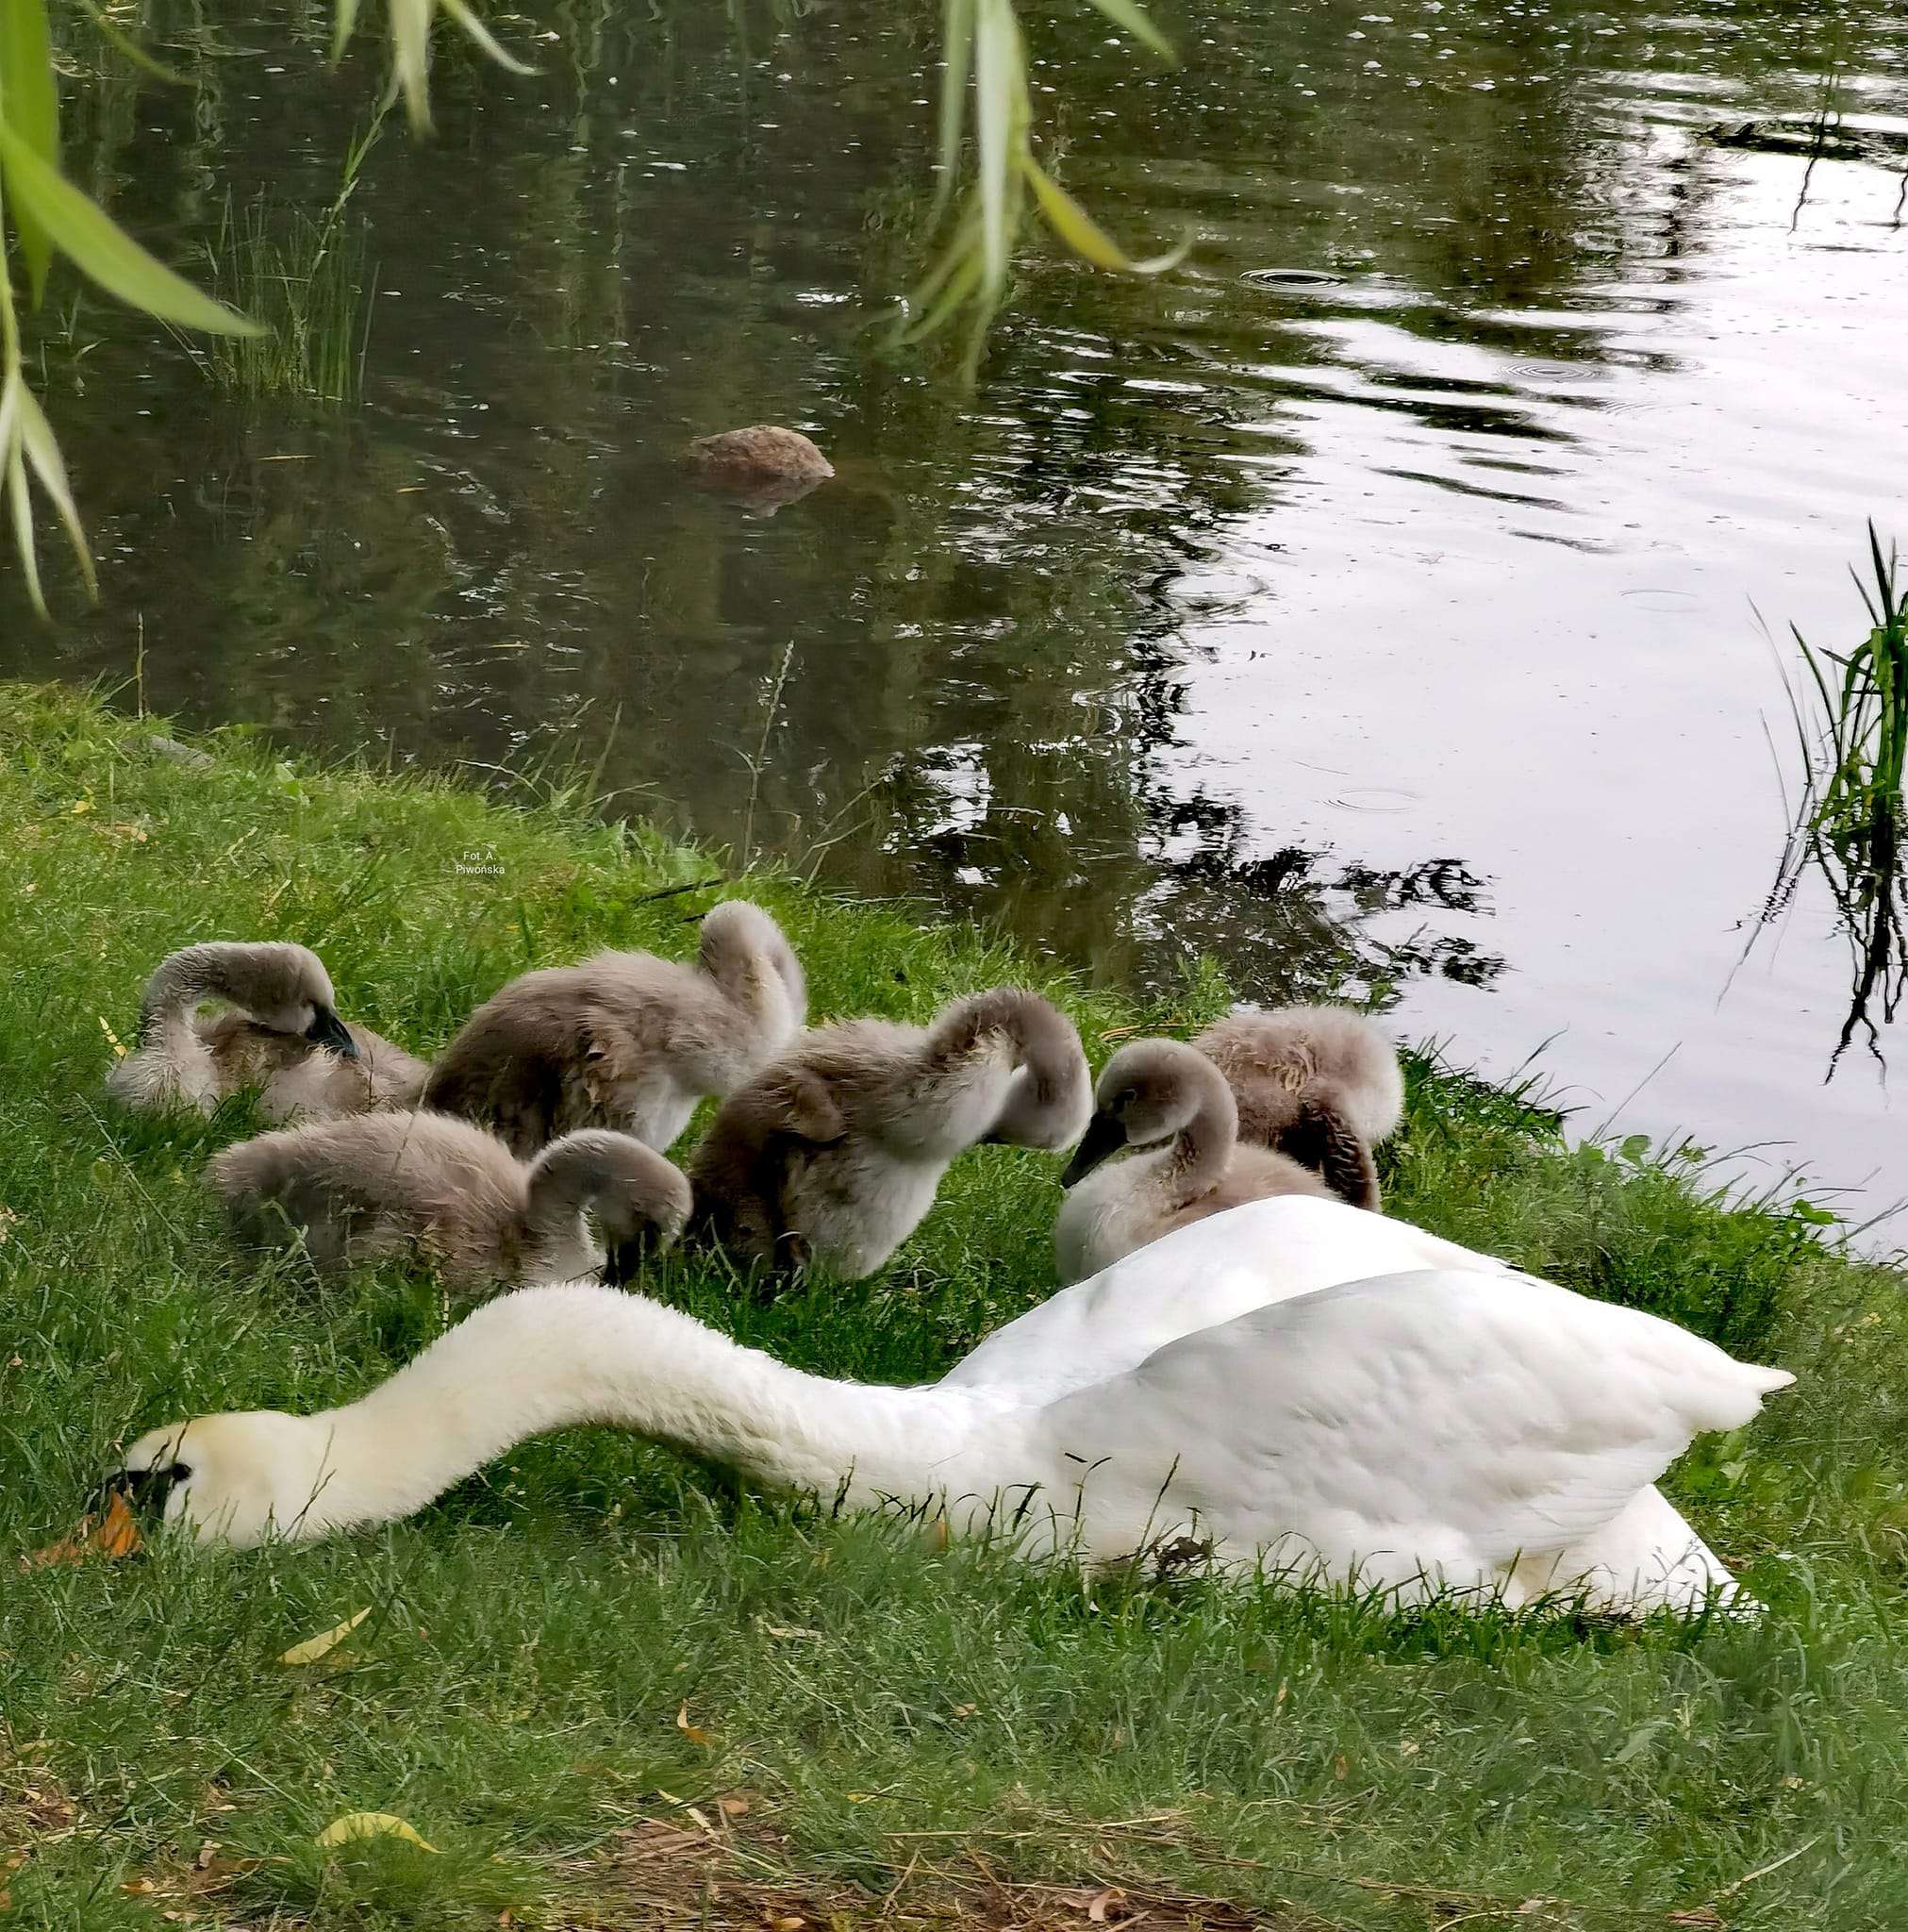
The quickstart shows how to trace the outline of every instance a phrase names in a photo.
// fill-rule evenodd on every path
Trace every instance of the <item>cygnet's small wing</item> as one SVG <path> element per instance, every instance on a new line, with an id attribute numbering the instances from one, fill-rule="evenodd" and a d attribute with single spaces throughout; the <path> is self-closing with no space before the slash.
<path id="1" fill-rule="evenodd" d="M 1169 1344 L 1134 1369 L 1050 1405 L 1038 1423 L 1043 1465 L 1083 1470 L 1088 1511 L 1120 1529 L 1175 1534 L 1194 1525 L 1241 1556 L 1297 1536 L 1340 1574 L 1358 1563 L 1395 1582 L 1426 1567 L 1455 1582 L 1490 1581 L 1518 1560 L 1580 1544 L 1614 1520 L 1700 1433 L 1744 1424 L 1789 1374 L 1743 1364 L 1672 1324 L 1520 1276 L 1443 1269 L 1353 1282 L 1269 1307 Z"/>
<path id="2" fill-rule="evenodd" d="M 1175 1339 L 1226 1323 L 1253 1309 L 1343 1282 L 1412 1269 L 1447 1268 L 1502 1271 L 1505 1265 L 1401 1222 L 1319 1198 L 1283 1196 L 1244 1205 L 1175 1231 L 1061 1292 L 988 1336 L 943 1379 L 947 1384 L 1012 1383 L 1053 1396 L 1132 1368 Z"/>

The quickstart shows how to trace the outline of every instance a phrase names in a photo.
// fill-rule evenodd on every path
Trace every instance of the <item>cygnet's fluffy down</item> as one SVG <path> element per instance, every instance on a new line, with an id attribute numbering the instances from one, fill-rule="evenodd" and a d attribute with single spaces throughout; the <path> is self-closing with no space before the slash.
<path id="1" fill-rule="evenodd" d="M 1192 1043 L 1218 1067 L 1235 1094 L 1240 1141 L 1282 1151 L 1323 1174 L 1335 1191 L 1352 1205 L 1376 1209 L 1381 1202 L 1372 1151 L 1395 1131 L 1402 1117 L 1404 1089 L 1397 1053 L 1378 1024 L 1351 1008 L 1306 1006 L 1262 1011 L 1242 1008 L 1200 1034 Z"/>
<path id="2" fill-rule="evenodd" d="M 329 1118 L 414 1103 L 429 1070 L 426 1063 L 360 1024 L 340 1022 L 329 974 L 315 953 L 290 942 L 204 942 L 173 953 L 154 971 L 142 996 L 138 1046 L 110 1069 L 107 1088 L 122 1103 L 143 1112 L 185 1107 L 208 1115 L 229 1096 L 256 1087 L 262 1114 L 274 1121 Z M 228 1010 L 207 1014 L 199 1009 L 217 1001 Z"/>
<path id="3" fill-rule="evenodd" d="M 1058 1150 L 1078 1137 L 1091 1107 L 1089 1077 L 1076 1030 L 1059 1010 L 1033 992 L 1005 987 L 954 1002 L 928 1029 L 866 1018 L 813 1031 L 722 1106 L 690 1163 L 699 1228 L 736 1253 L 775 1271 L 800 1271 L 814 1263 L 845 1279 L 861 1278 L 880 1267 L 926 1214 L 945 1169 L 962 1150 L 987 1140 Z"/>
<path id="4" fill-rule="evenodd" d="M 1069 1191 L 1055 1224 L 1055 1260 L 1063 1284 L 1093 1274 L 1174 1230 L 1252 1201 L 1286 1194 L 1335 1198 L 1324 1178 L 1280 1152 L 1236 1144 L 1236 1104 L 1214 1063 L 1190 1045 L 1155 1038 L 1133 1041 L 1120 1048 L 1105 1065 L 1097 1087 L 1097 1110 L 1062 1180 Z"/>
<path id="5" fill-rule="evenodd" d="M 731 1093 L 778 1053 L 805 1020 L 806 993 L 803 970 L 774 920 L 755 905 L 731 900 L 715 907 L 704 919 L 698 960 L 691 965 L 643 953 L 606 952 L 574 966 L 537 970 L 509 982 L 473 1014 L 437 1060 L 423 1096 L 424 1107 L 463 1117 L 494 1130 L 516 1154 L 526 1158 L 563 1133 L 589 1126 L 624 1131 L 660 1151 L 678 1137 L 701 1097 Z"/>
<path id="6" fill-rule="evenodd" d="M 225 1149 L 208 1164 L 208 1176 L 242 1232 L 256 1239 L 298 1232 L 315 1264 L 331 1271 L 386 1256 L 411 1254 L 429 1259 L 448 1283 L 464 1290 L 572 1279 L 597 1272 L 609 1251 L 626 1259 L 642 1244 L 665 1245 L 680 1233 L 691 1204 L 688 1179 L 664 1158 L 624 1134 L 585 1129 L 554 1141 L 532 1163 L 520 1162 L 496 1138 L 467 1122 L 426 1111 L 365 1115 L 268 1134 Z"/>

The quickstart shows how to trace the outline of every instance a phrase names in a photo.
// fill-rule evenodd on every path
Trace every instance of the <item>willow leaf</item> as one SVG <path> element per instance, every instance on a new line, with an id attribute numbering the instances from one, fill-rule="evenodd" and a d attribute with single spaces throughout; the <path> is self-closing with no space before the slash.
<path id="1" fill-rule="evenodd" d="M 432 14 L 432 0 L 388 0 L 391 46 L 392 73 L 387 102 L 402 96 L 414 133 L 427 131 L 431 125 L 428 97 L 429 43 Z"/>
<path id="2" fill-rule="evenodd" d="M 923 303 L 923 314 L 904 333 L 903 340 L 913 341 L 923 340 L 935 334 L 972 297 L 981 284 L 982 267 L 978 250 L 970 247 L 954 260 L 947 279 L 938 291 L 938 299 L 927 298 Z"/>
<path id="3" fill-rule="evenodd" d="M 1016 157 L 1023 148 L 1029 111 L 1022 48 L 1010 0 L 978 0 L 975 41 L 975 107 L 982 242 L 983 286 L 990 295 L 997 293 L 1006 280 L 1016 219 Z"/>
<path id="4" fill-rule="evenodd" d="M 1133 275 L 1155 275 L 1170 270 L 1185 258 L 1191 245 L 1190 237 L 1164 255 L 1139 259 L 1132 258 L 1096 224 L 1087 210 L 1041 168 L 1031 155 L 1022 156 L 1021 170 L 1033 187 L 1038 207 L 1056 234 L 1074 253 L 1094 265 L 1113 272 Z"/>
<path id="5" fill-rule="evenodd" d="M 59 248 L 90 278 L 132 307 L 157 318 L 210 333 L 248 336 L 264 333 L 258 325 L 199 291 L 142 249 L 108 214 L 36 154 L 8 124 L 0 126 L 0 169 L 4 171 L 17 218 L 24 211 L 41 224 Z"/>
<path id="6" fill-rule="evenodd" d="M 39 572 L 28 487 L 17 441 L 5 454 L 4 488 L 9 501 L 15 541 L 30 601 L 36 612 L 43 618 L 48 615 Z"/>
<path id="7" fill-rule="evenodd" d="M 1135 0 L 1089 0 L 1091 4 L 1108 19 L 1169 61 L 1177 61 L 1172 46 Z"/>
<path id="8" fill-rule="evenodd" d="M 98 588 L 93 562 L 71 487 L 64 459 L 52 425 L 37 397 L 22 384 L 20 405 L 20 432 L 25 458 L 45 494 L 51 500 L 66 532 L 91 597 L 97 599 Z"/>
<path id="9" fill-rule="evenodd" d="M 491 34 L 482 20 L 464 0 L 438 0 L 443 10 L 488 58 L 509 72 L 525 76 L 534 75 L 537 70 L 506 52 Z"/>
<path id="10" fill-rule="evenodd" d="M 976 0 L 944 0 L 943 67 L 938 117 L 938 147 L 939 172 L 929 224 L 937 225 L 953 195 L 958 175 L 961 142 L 965 127 L 966 98 L 972 68 Z"/>
<path id="11" fill-rule="evenodd" d="M 334 64 L 341 59 L 354 32 L 359 8 L 359 0 L 336 0 L 332 43 L 332 58 Z"/>
<path id="12" fill-rule="evenodd" d="M 58 103 L 44 0 L 0 0 L 0 123 L 48 167 L 57 167 L 58 156 Z M 23 198 L 16 195 L 13 215 L 33 307 L 40 307 L 54 252 L 54 241 L 43 219 Z"/>

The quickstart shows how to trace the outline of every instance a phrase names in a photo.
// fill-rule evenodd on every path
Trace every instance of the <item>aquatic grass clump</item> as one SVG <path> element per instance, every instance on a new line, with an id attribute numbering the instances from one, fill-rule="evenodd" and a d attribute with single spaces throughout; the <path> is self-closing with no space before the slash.
<path id="1" fill-rule="evenodd" d="M 215 386 L 244 398 L 295 397 L 328 408 L 347 408 L 360 398 L 374 300 L 375 264 L 370 263 L 365 225 L 349 210 L 365 159 L 378 138 L 389 103 L 356 139 L 346 156 L 337 196 L 318 216 L 258 197 L 239 215 L 227 197 L 217 240 L 207 250 L 211 280 L 223 298 L 262 325 L 252 336 L 212 338 L 192 352 Z"/>
<path id="2" fill-rule="evenodd" d="M 1902 916 L 1904 779 L 1908 779 L 1908 596 L 1901 588 L 1896 548 L 1884 552 L 1872 522 L 1868 528 L 1872 587 L 1855 579 L 1871 625 L 1868 635 L 1845 655 L 1813 648 L 1792 624 L 1805 675 L 1788 693 L 1802 757 L 1803 790 L 1764 923 L 1786 908 L 1804 871 L 1814 869 L 1827 884 L 1851 954 L 1851 1000 L 1828 1068 L 1830 1075 L 1860 1026 L 1879 1059 L 1879 1032 L 1870 1012 L 1878 999 L 1883 1023 L 1894 1021 L 1908 985 L 1908 931 Z"/>
<path id="3" fill-rule="evenodd" d="M 216 387 L 243 398 L 291 397 L 328 408 L 347 408 L 360 398 L 373 301 L 363 225 L 332 212 L 318 218 L 274 205 L 261 196 L 240 214 L 227 203 L 217 240 L 208 250 L 213 284 L 266 325 L 258 337 L 218 339 L 194 347 L 194 358 Z"/>
<path id="4" fill-rule="evenodd" d="M 209 249 L 211 279 L 223 297 L 265 325 L 265 333 L 255 337 L 215 338 L 194 347 L 194 358 L 219 389 L 250 399 L 289 395 L 330 408 L 348 407 L 359 398 L 373 308 L 364 225 L 329 214 L 319 218 L 275 207 L 262 197 L 238 214 L 227 203 L 217 240 Z"/>

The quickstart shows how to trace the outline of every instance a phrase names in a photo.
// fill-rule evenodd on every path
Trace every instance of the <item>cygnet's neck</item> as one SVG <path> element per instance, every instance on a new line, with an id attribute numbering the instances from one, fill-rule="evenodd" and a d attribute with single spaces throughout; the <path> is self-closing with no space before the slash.
<path id="1" fill-rule="evenodd" d="M 1236 1144 L 1236 1108 L 1222 1079 L 1215 1073 L 1210 1082 L 1202 1079 L 1193 1090 L 1195 1102 L 1190 1115 L 1170 1144 L 1150 1158 L 1156 1181 L 1175 1207 L 1188 1204 L 1210 1192 L 1224 1177 Z"/>
<path id="2" fill-rule="evenodd" d="M 157 1044 L 181 1027 L 190 1026 L 191 1015 L 200 1001 L 214 995 L 228 997 L 222 958 L 208 944 L 185 948 L 162 961 L 150 977 L 141 998 L 140 1037 L 144 1044 Z"/>
<path id="3" fill-rule="evenodd" d="M 520 1291 L 483 1306 L 365 1399 L 310 1419 L 327 1436 L 326 1515 L 335 1523 L 389 1521 L 410 1513 L 506 1450 L 539 1434 L 591 1424 L 627 1429 L 731 1467 L 770 1487 L 815 1493 L 864 1507 L 893 1498 L 923 1499 L 962 1483 L 986 1401 L 962 1391 L 871 1387 L 807 1375 L 738 1344 L 683 1314 L 635 1294 L 576 1284 Z"/>

